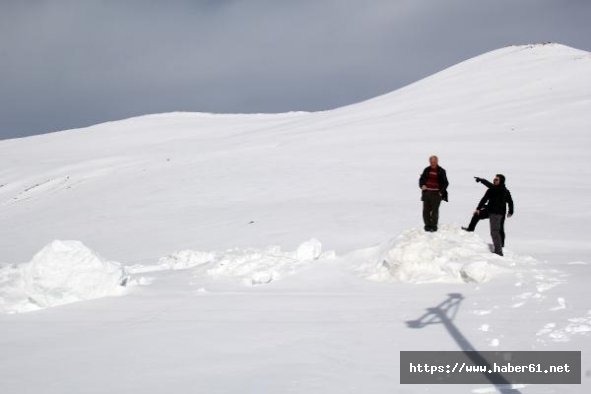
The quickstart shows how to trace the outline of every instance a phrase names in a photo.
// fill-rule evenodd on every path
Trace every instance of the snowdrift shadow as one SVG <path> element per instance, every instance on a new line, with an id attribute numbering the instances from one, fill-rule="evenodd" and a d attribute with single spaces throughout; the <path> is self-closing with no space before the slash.
<path id="1" fill-rule="evenodd" d="M 458 313 L 461 303 L 464 299 L 463 295 L 459 293 L 449 293 L 446 299 L 434 307 L 427 308 L 425 313 L 417 319 L 406 321 L 407 328 L 419 329 L 434 324 L 442 324 L 459 347 L 475 365 L 486 365 L 488 370 L 492 369 L 490 364 L 474 347 L 453 322 Z M 520 394 L 519 390 L 511 388 L 511 383 L 504 378 L 502 374 L 497 373 L 483 374 L 499 392 L 505 394 Z"/>

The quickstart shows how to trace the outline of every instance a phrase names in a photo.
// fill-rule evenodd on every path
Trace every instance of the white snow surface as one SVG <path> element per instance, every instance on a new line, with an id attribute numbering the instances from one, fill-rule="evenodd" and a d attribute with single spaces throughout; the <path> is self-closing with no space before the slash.
<path id="1" fill-rule="evenodd" d="M 172 113 L 148 115 L 72 130 L 0 142 L 0 393 L 323 393 L 444 393 L 501 391 L 488 385 L 399 385 L 399 350 L 465 350 L 467 341 L 477 350 L 582 350 L 582 385 L 515 385 L 521 393 L 589 393 L 591 388 L 591 305 L 589 301 L 591 193 L 591 53 L 558 44 L 510 46 L 475 57 L 401 89 L 361 103 L 318 113 L 234 114 Z M 504 258 L 489 253 L 488 220 L 480 223 L 475 233 L 462 232 L 485 189 L 471 177 L 504 173 L 516 204 L 515 216 L 506 219 L 507 245 Z M 450 179 L 450 201 L 441 204 L 439 232 L 423 233 L 418 177 L 430 154 L 437 154 Z M 407 326 L 447 299 L 450 293 L 461 296 L 459 309 L 453 317 L 454 333 L 436 322 L 419 329 Z"/>

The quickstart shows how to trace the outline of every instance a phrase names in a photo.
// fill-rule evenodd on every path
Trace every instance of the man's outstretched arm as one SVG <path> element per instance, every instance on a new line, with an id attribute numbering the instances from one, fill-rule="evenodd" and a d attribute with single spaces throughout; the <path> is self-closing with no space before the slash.
<path id="1" fill-rule="evenodd" d="M 488 188 L 490 188 L 494 185 L 491 182 L 483 178 L 477 177 L 475 177 L 476 181 L 481 183 L 485 185 Z"/>

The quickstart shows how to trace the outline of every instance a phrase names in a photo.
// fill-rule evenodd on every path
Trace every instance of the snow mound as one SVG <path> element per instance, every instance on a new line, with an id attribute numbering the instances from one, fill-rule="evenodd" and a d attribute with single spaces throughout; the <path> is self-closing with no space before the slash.
<path id="1" fill-rule="evenodd" d="M 396 281 L 412 283 L 426 283 L 439 282 L 448 283 L 471 282 L 486 282 L 498 274 L 509 271 L 518 264 L 521 258 L 507 251 L 504 258 L 491 253 L 489 245 L 477 235 L 450 225 L 443 225 L 436 233 L 429 233 L 419 229 L 413 229 L 402 233 L 399 237 L 374 248 L 367 250 L 365 262 L 356 267 L 356 271 L 369 279 L 379 281 Z M 522 258 L 529 263 L 531 258 Z"/>
<path id="2" fill-rule="evenodd" d="M 303 243 L 297 248 L 296 253 L 296 259 L 300 261 L 313 260 L 317 259 L 321 256 L 322 248 L 321 242 L 316 239 L 312 239 Z"/>
<path id="3" fill-rule="evenodd" d="M 328 252 L 322 253 L 322 246 L 319 240 L 312 239 L 303 243 L 293 252 L 284 251 L 278 246 L 270 246 L 262 249 L 252 248 L 241 249 L 235 248 L 220 252 L 208 252 L 189 250 L 180 251 L 160 259 L 158 265 L 151 268 L 147 266 L 134 268 L 133 272 L 144 272 L 161 269 L 172 269 L 193 268 L 196 275 L 205 275 L 217 278 L 237 278 L 247 285 L 256 285 L 265 284 L 292 274 L 305 267 L 316 260 L 334 257 L 334 252 Z"/>
<path id="4" fill-rule="evenodd" d="M 33 257 L 31 261 L 17 266 L 4 267 L 0 274 L 0 307 L 6 312 L 22 312 L 61 305 L 79 301 L 123 294 L 128 278 L 126 273 L 119 263 L 108 261 L 102 258 L 79 241 L 62 241 L 56 240 L 47 245 Z"/>

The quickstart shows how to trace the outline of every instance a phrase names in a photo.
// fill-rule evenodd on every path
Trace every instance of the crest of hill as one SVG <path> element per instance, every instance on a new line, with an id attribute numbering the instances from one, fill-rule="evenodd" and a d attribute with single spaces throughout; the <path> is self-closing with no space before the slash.
<path id="1" fill-rule="evenodd" d="M 409 117 L 448 113 L 473 113 L 482 115 L 497 109 L 518 108 L 530 103 L 546 109 L 558 105 L 578 104 L 589 99 L 591 88 L 591 53 L 556 43 L 545 43 L 504 47 L 467 60 L 393 92 L 359 103 L 337 109 L 336 111 L 369 117 L 379 116 L 396 117 L 405 115 Z"/>
<path id="2" fill-rule="evenodd" d="M 233 128 L 237 120 L 244 125 L 242 132 L 266 130 L 272 130 L 280 126 L 305 123 L 314 128 L 347 123 L 366 122 L 371 119 L 392 122 L 418 122 L 426 118 L 452 122 L 461 114 L 465 121 L 473 117 L 482 121 L 495 116 L 525 115 L 542 110 L 555 110 L 570 106 L 580 107 L 588 103 L 591 90 L 591 53 L 556 43 L 546 43 L 504 47 L 464 61 L 395 91 L 361 102 L 326 111 L 314 112 L 292 112 L 276 114 L 219 114 L 192 112 L 175 112 L 144 115 L 116 121 L 111 121 L 80 129 L 76 129 L 25 138 L 18 140 L 52 139 L 60 135 L 73 133 L 88 135 L 95 131 L 108 138 L 109 131 L 117 134 L 138 132 L 144 142 L 149 142 L 152 138 L 165 140 L 173 133 L 182 136 L 195 136 L 201 125 L 216 123 L 223 129 L 228 123 Z M 9 140 L 0 143 L 7 144 Z"/>

